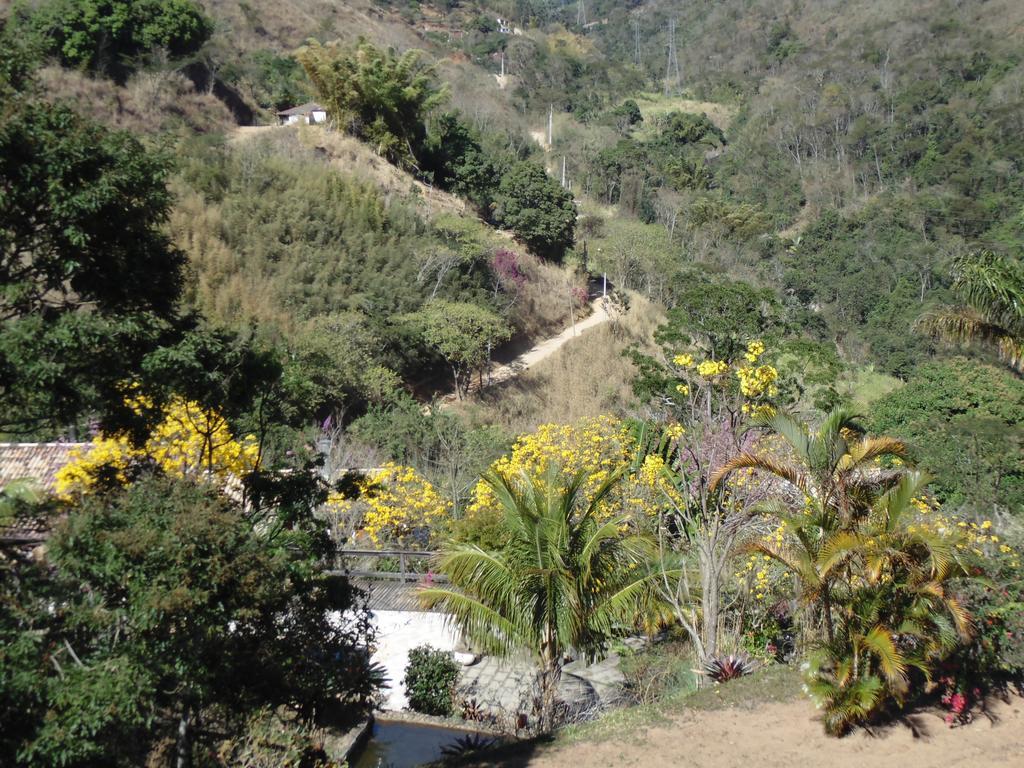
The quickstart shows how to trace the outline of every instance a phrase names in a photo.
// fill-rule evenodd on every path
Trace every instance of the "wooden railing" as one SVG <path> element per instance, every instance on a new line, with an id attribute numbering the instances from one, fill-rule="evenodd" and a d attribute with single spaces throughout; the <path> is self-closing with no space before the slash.
<path id="1" fill-rule="evenodd" d="M 337 552 L 336 568 L 328 572 L 335 574 L 363 578 L 418 582 L 428 578 L 438 582 L 447 582 L 447 578 L 442 575 L 429 573 L 429 560 L 439 553 L 430 551 L 387 549 L 383 550 L 371 549 L 342 549 Z M 397 560 L 397 570 L 383 569 L 372 569 L 364 567 L 366 559 L 386 559 Z M 347 562 L 362 560 L 353 567 L 346 567 Z"/>

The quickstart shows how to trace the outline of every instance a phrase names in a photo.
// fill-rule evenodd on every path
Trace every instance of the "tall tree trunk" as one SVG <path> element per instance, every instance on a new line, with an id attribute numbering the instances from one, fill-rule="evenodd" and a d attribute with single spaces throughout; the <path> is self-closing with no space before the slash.
<path id="1" fill-rule="evenodd" d="M 824 615 L 824 619 L 827 639 L 830 645 L 834 642 L 834 627 L 832 615 L 832 604 L 830 592 L 830 584 L 826 582 L 822 588 L 822 607 Z"/>
<path id="2" fill-rule="evenodd" d="M 176 768 L 190 768 L 192 762 L 191 757 L 191 708 L 186 704 L 183 709 L 179 720 L 177 737 L 176 752 Z"/>
<path id="3" fill-rule="evenodd" d="M 720 587 L 715 559 L 711 554 L 701 551 L 700 556 L 701 563 L 702 591 L 701 597 L 703 618 L 702 625 L 702 643 L 704 647 L 704 659 L 715 656 L 717 652 L 717 647 L 720 611 Z"/>
<path id="4" fill-rule="evenodd" d="M 561 677 L 562 659 L 556 649 L 550 644 L 545 644 L 542 654 L 542 668 L 539 679 L 540 695 L 540 711 L 538 715 L 538 724 L 540 732 L 545 734 L 553 732 L 556 726 L 556 714 L 558 698 L 558 687 Z"/>

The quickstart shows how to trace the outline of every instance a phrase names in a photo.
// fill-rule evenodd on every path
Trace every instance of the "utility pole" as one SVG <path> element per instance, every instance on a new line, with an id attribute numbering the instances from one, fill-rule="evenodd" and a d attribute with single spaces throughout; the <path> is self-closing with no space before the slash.
<path id="1" fill-rule="evenodd" d="M 549 105 L 549 114 L 547 136 L 547 140 L 548 148 L 551 148 L 553 144 L 553 105 Z"/>
<path id="2" fill-rule="evenodd" d="M 641 68 L 642 64 L 640 42 L 640 23 L 638 18 L 633 18 L 632 21 L 634 32 L 634 62 L 637 68 Z"/>
<path id="3" fill-rule="evenodd" d="M 503 51 L 501 52 L 500 67 L 500 71 L 501 77 L 505 77 L 505 55 Z"/>
<path id="4" fill-rule="evenodd" d="M 566 187 L 566 158 L 563 154 L 561 174 L 561 185 L 564 190 Z"/>
<path id="5" fill-rule="evenodd" d="M 670 92 L 670 83 L 673 77 L 675 78 L 675 86 L 677 91 L 681 84 L 681 78 L 677 56 L 676 39 L 676 20 L 674 17 L 669 19 L 668 40 L 668 49 L 664 91 L 667 96 Z"/>

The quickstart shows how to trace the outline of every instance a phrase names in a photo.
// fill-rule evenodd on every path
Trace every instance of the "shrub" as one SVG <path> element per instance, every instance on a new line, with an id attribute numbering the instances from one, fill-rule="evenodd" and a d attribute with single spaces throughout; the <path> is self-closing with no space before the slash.
<path id="1" fill-rule="evenodd" d="M 410 708 L 425 715 L 448 716 L 453 713 L 453 694 L 460 670 L 458 663 L 454 661 L 450 653 L 436 649 L 428 644 L 411 649 L 403 683 L 407 693 Z"/>
<path id="2" fill-rule="evenodd" d="M 33 20 L 35 26 L 47 35 L 51 50 L 66 65 L 102 72 L 122 81 L 131 68 L 129 61 L 163 48 L 173 58 L 183 57 L 195 52 L 206 42 L 213 30 L 212 21 L 204 14 L 201 6 L 191 0 L 52 0 L 40 8 Z"/>
<path id="3" fill-rule="evenodd" d="M 561 187 L 539 164 L 523 161 L 515 165 L 502 177 L 496 202 L 497 206 L 495 218 L 501 224 L 512 229 L 518 238 L 540 256 L 559 261 L 573 244 L 576 213 L 572 195 Z"/>
<path id="4" fill-rule="evenodd" d="M 692 650 L 684 641 L 671 640 L 635 651 L 625 646 L 616 649 L 620 656 L 620 668 L 625 679 L 623 685 L 626 695 L 637 704 L 651 704 L 679 692 L 692 690 L 695 682 L 692 666 Z"/>

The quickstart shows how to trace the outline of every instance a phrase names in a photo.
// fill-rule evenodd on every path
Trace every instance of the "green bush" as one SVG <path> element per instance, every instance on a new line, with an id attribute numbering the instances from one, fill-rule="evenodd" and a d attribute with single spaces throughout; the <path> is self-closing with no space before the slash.
<path id="1" fill-rule="evenodd" d="M 403 683 L 406 689 L 410 707 L 415 711 L 428 715 L 449 716 L 453 711 L 453 694 L 460 670 L 458 663 L 454 661 L 450 653 L 436 649 L 428 644 L 411 649 Z"/>
<path id="2" fill-rule="evenodd" d="M 512 229 L 518 237 L 537 254 L 550 259 L 560 260 L 573 243 L 576 212 L 572 195 L 549 176 L 540 164 L 525 161 L 516 164 L 502 177 L 496 202 L 497 206 L 495 218 L 501 224 Z"/>
<path id="3" fill-rule="evenodd" d="M 122 81 L 133 68 L 132 61 L 163 48 L 173 58 L 184 57 L 199 50 L 212 33 L 213 25 L 200 6 L 191 0 L 52 0 L 40 7 L 33 19 L 33 25 L 49 39 L 49 49 L 66 65 L 101 72 Z"/>

